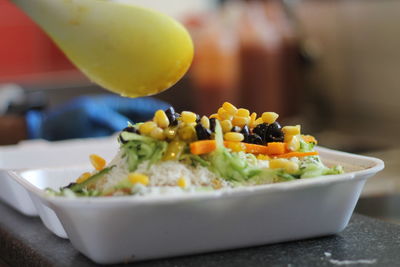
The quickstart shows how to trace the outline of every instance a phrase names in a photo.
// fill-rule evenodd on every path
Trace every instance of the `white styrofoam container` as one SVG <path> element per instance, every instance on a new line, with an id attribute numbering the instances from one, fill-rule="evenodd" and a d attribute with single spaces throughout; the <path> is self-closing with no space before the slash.
<path id="1" fill-rule="evenodd" d="M 345 166 L 346 174 L 326 176 L 274 184 L 239 188 L 211 192 L 191 193 L 168 196 L 77 198 L 47 196 L 42 189 L 69 182 L 66 177 L 78 169 L 59 169 L 33 170 L 26 172 L 12 172 L 12 176 L 28 190 L 32 196 L 55 211 L 75 248 L 97 263 L 107 264 L 175 256 L 273 243 L 334 234 L 343 230 L 347 225 L 366 180 L 384 168 L 383 162 L 379 159 L 361 156 L 319 148 L 322 158 L 327 165 L 340 164 Z"/>
<path id="2" fill-rule="evenodd" d="M 9 172 L 13 170 L 22 170 L 34 168 L 39 168 L 61 166 L 78 165 L 87 165 L 86 171 L 90 168 L 89 163 L 88 156 L 93 153 L 99 154 L 109 161 L 114 156 L 118 148 L 115 138 L 97 138 L 93 139 L 82 139 L 54 142 L 49 142 L 42 140 L 25 141 L 17 145 L 0 147 L 0 200 L 6 203 L 23 214 L 29 216 L 40 216 L 44 223 L 52 232 L 61 237 L 66 238 L 66 234 L 56 216 L 52 210 L 33 202 L 28 193 L 23 187 L 10 177 Z"/>
<path id="3" fill-rule="evenodd" d="M 58 189 L 76 180 L 83 172 L 87 172 L 92 167 L 84 165 L 77 165 L 74 166 L 46 168 L 27 170 L 22 170 L 18 171 L 23 178 L 42 189 L 49 187 L 54 189 Z M 14 180 L 13 182 L 17 183 L 19 187 L 23 189 L 30 199 L 31 202 L 34 206 L 44 225 L 53 233 L 59 237 L 67 239 L 68 236 L 58 218 L 52 209 L 45 205 L 37 195 L 31 192 L 26 190 Z"/>

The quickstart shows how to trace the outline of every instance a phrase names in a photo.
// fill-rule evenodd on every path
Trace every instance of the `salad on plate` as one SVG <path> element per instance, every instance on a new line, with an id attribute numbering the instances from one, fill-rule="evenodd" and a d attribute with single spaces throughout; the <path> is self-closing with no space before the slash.
<path id="1" fill-rule="evenodd" d="M 252 186 L 344 173 L 341 166 L 328 167 L 324 165 L 314 147 L 318 143 L 312 135 L 302 135 L 300 125 L 282 127 L 278 122 L 278 114 L 271 112 L 265 112 L 259 116 L 255 113 L 243 108 L 237 108 L 226 101 L 214 115 L 201 117 L 193 112 L 185 111 L 178 113 L 171 107 L 166 110 L 158 110 L 151 121 L 129 125 L 117 136 L 121 147 L 115 158 L 108 163 L 98 155 L 89 155 L 94 171 L 84 173 L 73 182 L 57 191 L 47 188 L 47 194 L 72 197 L 89 196 L 94 197 L 109 196 L 171 194 L 218 190 L 243 186 Z"/>

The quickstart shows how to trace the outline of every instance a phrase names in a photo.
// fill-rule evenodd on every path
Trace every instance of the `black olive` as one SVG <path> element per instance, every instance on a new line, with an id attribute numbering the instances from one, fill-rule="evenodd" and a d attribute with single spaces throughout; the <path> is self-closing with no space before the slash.
<path id="1" fill-rule="evenodd" d="M 210 139 L 211 135 L 211 131 L 203 126 L 201 123 L 198 123 L 195 127 L 196 132 L 198 140 L 205 140 Z"/>
<path id="2" fill-rule="evenodd" d="M 262 138 L 257 134 L 254 133 L 248 136 L 248 143 L 256 144 L 261 145 L 263 144 Z"/>
<path id="3" fill-rule="evenodd" d="M 209 120 L 210 124 L 210 128 L 211 132 L 215 132 L 216 122 L 216 118 L 210 118 Z"/>
<path id="4" fill-rule="evenodd" d="M 176 126 L 178 123 L 176 113 L 173 107 L 172 106 L 170 107 L 169 108 L 165 110 L 165 113 L 169 121 L 169 125 L 172 126 Z"/>
<path id="5" fill-rule="evenodd" d="M 273 136 L 280 136 L 282 134 L 281 125 L 277 122 L 275 122 L 271 124 L 268 127 L 268 129 L 267 134 Z"/>
<path id="6" fill-rule="evenodd" d="M 174 115 L 175 115 L 175 111 L 173 107 L 172 106 L 170 107 L 169 108 L 165 110 L 165 112 L 168 117 Z"/>
<path id="7" fill-rule="evenodd" d="M 247 125 L 246 125 L 241 129 L 240 133 L 242 133 L 244 137 L 244 140 L 243 141 L 247 143 L 248 143 L 249 139 L 248 141 L 249 134 L 250 136 L 250 131 Z"/>
<path id="8" fill-rule="evenodd" d="M 247 125 L 246 125 L 242 128 L 241 133 L 244 135 L 249 135 L 250 133 L 249 129 Z"/>
<path id="9" fill-rule="evenodd" d="M 196 123 L 199 123 L 201 118 L 199 114 L 196 114 Z"/>
<path id="10" fill-rule="evenodd" d="M 284 140 L 284 136 L 282 133 L 282 136 L 274 137 L 270 138 L 272 139 L 272 142 L 283 142 Z"/>
<path id="11" fill-rule="evenodd" d="M 127 127 L 122 130 L 123 131 L 128 132 L 135 133 L 139 134 L 139 130 L 134 127 L 130 126 Z"/>
<path id="12" fill-rule="evenodd" d="M 241 128 L 237 126 L 233 126 L 235 127 L 232 127 L 231 132 L 237 132 L 237 133 L 241 132 Z"/>
<path id="13" fill-rule="evenodd" d="M 269 142 L 282 142 L 284 138 L 284 134 L 283 134 L 281 125 L 277 122 L 274 122 L 268 126 L 268 129 L 266 133 L 266 141 Z"/>
<path id="14" fill-rule="evenodd" d="M 263 144 L 267 143 L 267 136 L 268 124 L 264 123 L 258 125 L 253 129 L 253 133 L 259 135 L 257 136 L 261 137 L 262 141 Z"/>
<path id="15" fill-rule="evenodd" d="M 180 116 L 180 114 L 178 113 L 174 113 L 174 119 L 172 122 L 170 119 L 170 126 L 177 126 L 178 124 L 178 119 Z"/>

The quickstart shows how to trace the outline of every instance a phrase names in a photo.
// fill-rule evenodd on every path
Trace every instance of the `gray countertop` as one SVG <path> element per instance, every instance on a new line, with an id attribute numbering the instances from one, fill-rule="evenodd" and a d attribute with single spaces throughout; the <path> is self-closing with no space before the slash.
<path id="1" fill-rule="evenodd" d="M 340 234 L 321 238 L 256 247 L 191 256 L 134 263 L 134 266 L 172 266 L 176 267 L 183 266 L 344 266 L 348 265 L 355 266 L 397 266 L 400 262 L 400 225 L 395 225 L 360 215 L 354 214 L 347 228 Z M 91 261 L 74 249 L 68 241 L 56 237 L 46 229 L 38 218 L 30 218 L 22 215 L 0 202 L 0 266 L 47 266 L 96 266 Z"/>

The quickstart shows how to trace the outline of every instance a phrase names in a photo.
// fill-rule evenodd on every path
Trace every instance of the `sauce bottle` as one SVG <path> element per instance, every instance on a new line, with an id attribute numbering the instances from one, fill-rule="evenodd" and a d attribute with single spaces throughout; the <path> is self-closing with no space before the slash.
<path id="1" fill-rule="evenodd" d="M 266 13 L 264 4 L 257 1 L 250 1 L 246 6 L 243 12 L 239 29 L 240 39 L 240 51 L 241 73 L 240 85 L 242 106 L 250 108 L 260 114 L 265 111 L 274 111 L 281 115 L 286 113 L 285 97 L 284 96 L 282 78 L 282 66 L 283 62 L 282 57 L 282 38 Z"/>
<path id="2" fill-rule="evenodd" d="M 214 114 L 224 101 L 228 101 L 234 104 L 238 105 L 239 60 L 238 53 L 238 41 L 235 27 L 231 20 L 220 14 L 211 14 L 203 20 L 204 23 L 196 33 L 192 34 L 194 40 L 196 52 L 191 69 L 191 78 L 195 92 L 197 103 L 196 109 L 201 114 Z"/>

